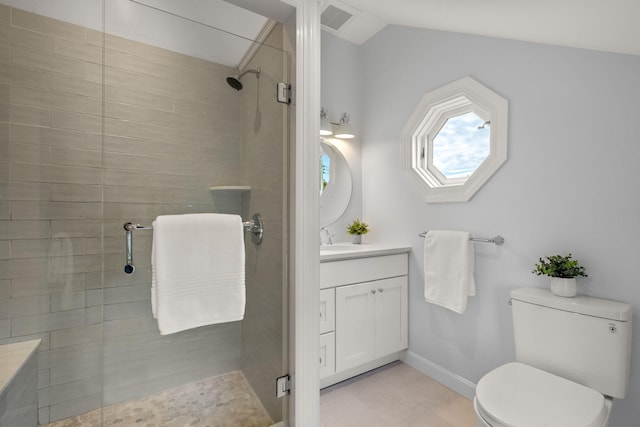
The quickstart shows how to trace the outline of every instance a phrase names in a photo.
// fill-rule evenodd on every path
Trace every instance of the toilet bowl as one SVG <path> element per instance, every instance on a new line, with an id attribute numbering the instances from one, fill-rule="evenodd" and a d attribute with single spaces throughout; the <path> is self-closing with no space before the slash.
<path id="1" fill-rule="evenodd" d="M 474 404 L 478 427 L 539 427 L 543 426 L 606 427 L 612 404 L 611 398 L 607 398 L 595 390 L 558 376 L 518 362 L 512 362 L 495 369 L 481 379 L 477 386 Z"/>
<path id="2" fill-rule="evenodd" d="M 632 317 L 632 307 L 625 303 L 584 296 L 569 298 L 555 296 L 548 290 L 533 288 L 511 290 L 511 297 L 516 361 L 497 367 L 480 379 L 476 387 L 474 407 L 478 427 L 606 427 L 612 408 L 613 398 L 624 398 L 627 392 L 630 368 Z"/>

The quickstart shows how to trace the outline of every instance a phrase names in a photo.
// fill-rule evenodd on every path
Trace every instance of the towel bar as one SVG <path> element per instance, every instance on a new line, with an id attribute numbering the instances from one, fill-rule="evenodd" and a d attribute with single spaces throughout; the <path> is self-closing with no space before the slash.
<path id="1" fill-rule="evenodd" d="M 470 239 L 469 240 L 477 242 L 482 242 L 493 243 L 497 245 L 502 245 L 505 241 L 503 237 L 499 235 L 497 235 L 493 238 L 478 238 L 470 237 Z M 419 234 L 419 237 L 425 237 L 428 232 L 428 230 Z"/>
<path id="2" fill-rule="evenodd" d="M 135 266 L 133 265 L 132 246 L 132 232 L 136 230 L 149 230 L 153 229 L 153 225 L 147 225 L 135 224 L 130 222 L 126 222 L 123 227 L 126 232 L 126 264 L 123 271 L 127 274 L 132 274 L 135 270 Z M 253 215 L 251 220 L 242 222 L 244 230 L 251 233 L 252 244 L 258 245 L 262 242 L 264 230 L 264 225 L 261 214 L 257 213 Z"/>

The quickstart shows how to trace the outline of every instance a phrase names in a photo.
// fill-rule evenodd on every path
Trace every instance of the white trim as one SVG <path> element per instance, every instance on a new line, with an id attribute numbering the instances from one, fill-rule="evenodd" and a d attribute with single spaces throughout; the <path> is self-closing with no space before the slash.
<path id="1" fill-rule="evenodd" d="M 296 0 L 296 75 L 295 106 L 296 121 L 295 146 L 295 178 L 294 211 L 295 231 L 293 253 L 294 272 L 293 279 L 294 305 L 293 309 L 295 354 L 292 368 L 293 388 L 289 422 L 291 426 L 310 427 L 319 427 L 319 367 L 317 362 L 319 354 L 319 323 L 318 319 L 319 295 L 319 201 L 318 193 L 319 179 L 319 159 L 320 150 L 318 139 L 320 124 L 320 26 L 319 4 L 316 0 Z"/>
<path id="2" fill-rule="evenodd" d="M 444 385 L 454 391 L 469 399 L 473 399 L 475 392 L 476 384 L 475 384 L 443 367 L 432 362 L 418 355 L 414 352 L 408 351 L 402 361 L 407 364 Z"/>
<path id="3" fill-rule="evenodd" d="M 239 63 L 237 67 L 240 72 L 244 71 L 257 52 L 260 47 L 264 44 L 267 38 L 270 34 L 277 24 L 277 22 L 273 20 L 269 19 L 265 24 L 256 38 Z"/>
<path id="4" fill-rule="evenodd" d="M 425 94 L 407 122 L 402 133 L 405 146 L 404 170 L 406 175 L 427 202 L 455 202 L 468 201 L 491 177 L 507 159 L 508 101 L 472 78 L 467 76 Z M 428 165 L 432 162 L 432 141 L 448 119 L 467 112 L 474 112 L 478 117 L 491 122 L 490 143 L 490 153 L 482 163 L 468 178 L 461 180 L 443 180 L 441 173 L 434 173 L 435 166 Z M 426 148 L 426 159 L 422 159 L 422 152 Z"/>
<path id="5" fill-rule="evenodd" d="M 320 380 L 320 389 L 325 388 L 375 369 L 398 360 L 401 360 L 406 351 L 402 350 L 376 359 L 348 369 L 334 374 Z"/>

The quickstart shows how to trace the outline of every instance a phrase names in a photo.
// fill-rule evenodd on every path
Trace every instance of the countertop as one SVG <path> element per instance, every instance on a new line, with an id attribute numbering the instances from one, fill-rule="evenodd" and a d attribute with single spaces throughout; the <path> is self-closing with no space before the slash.
<path id="1" fill-rule="evenodd" d="M 0 345 L 0 395 L 2 395 L 8 386 L 32 354 L 35 352 L 39 345 L 41 340 L 37 339 L 38 340 L 33 340 Z"/>
<path id="2" fill-rule="evenodd" d="M 411 248 L 409 245 L 380 243 L 370 243 L 356 244 L 341 242 L 337 242 L 332 245 L 320 246 L 320 263 L 324 262 L 349 259 L 397 254 L 410 252 Z"/>

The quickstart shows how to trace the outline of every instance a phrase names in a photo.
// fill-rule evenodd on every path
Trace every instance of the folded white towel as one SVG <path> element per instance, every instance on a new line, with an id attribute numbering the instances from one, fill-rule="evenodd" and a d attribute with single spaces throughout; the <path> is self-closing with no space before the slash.
<path id="1" fill-rule="evenodd" d="M 427 302 L 439 305 L 461 314 L 465 312 L 467 307 L 467 297 L 475 295 L 474 264 L 474 245 L 470 238 L 470 234 L 466 232 L 445 230 L 433 230 L 426 234 L 424 244 L 424 261 L 425 283 L 424 297 Z"/>
<path id="2" fill-rule="evenodd" d="M 245 257 L 242 219 L 238 215 L 215 214 L 160 215 L 153 223 L 152 270 L 152 308 L 162 335 L 169 334 L 206 325 L 243 320 L 245 305 Z"/>

